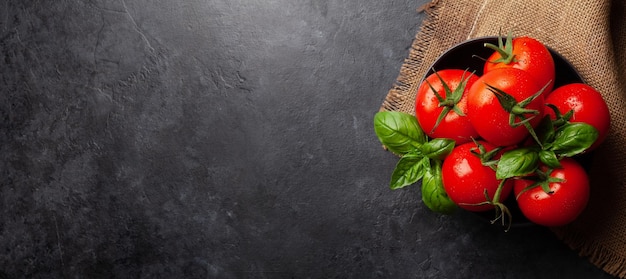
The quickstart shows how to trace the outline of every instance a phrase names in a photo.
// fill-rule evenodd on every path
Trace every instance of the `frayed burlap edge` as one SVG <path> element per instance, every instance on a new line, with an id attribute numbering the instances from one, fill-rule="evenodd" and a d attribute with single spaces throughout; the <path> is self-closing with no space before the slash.
<path id="1" fill-rule="evenodd" d="M 571 249 L 578 252 L 580 256 L 587 258 L 589 262 L 608 273 L 619 278 L 626 278 L 626 258 L 617 255 L 612 251 L 603 245 L 590 240 L 589 238 L 584 236 L 584 235 L 572 233 L 573 232 L 554 228 L 552 230 L 556 236 L 566 244 Z"/>
<path id="2" fill-rule="evenodd" d="M 403 111 L 401 105 L 406 99 L 410 98 L 410 88 L 415 81 L 420 68 L 424 57 L 424 51 L 428 49 L 434 35 L 434 26 L 432 23 L 437 20 L 437 16 L 440 5 L 438 5 L 439 0 L 435 0 L 418 8 L 417 12 L 424 12 L 426 16 L 411 46 L 408 57 L 404 61 L 400 69 L 399 75 L 389 91 L 380 108 L 380 111 L 399 111 L 414 114 L 414 111 Z"/>

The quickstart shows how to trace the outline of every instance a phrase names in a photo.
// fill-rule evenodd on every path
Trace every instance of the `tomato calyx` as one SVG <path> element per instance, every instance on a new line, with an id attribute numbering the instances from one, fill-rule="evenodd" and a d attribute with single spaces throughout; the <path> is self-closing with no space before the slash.
<path id="1" fill-rule="evenodd" d="M 550 183 L 560 183 L 565 181 L 564 179 L 556 177 L 551 176 L 551 174 L 554 170 L 554 168 L 549 168 L 545 171 L 538 169 L 535 171 L 535 175 L 526 177 L 522 179 L 534 181 L 531 185 L 527 186 L 516 195 L 516 200 L 525 192 L 536 187 L 541 187 L 544 192 L 548 194 L 553 194 L 551 193 L 555 192 L 550 189 Z"/>
<path id="2" fill-rule="evenodd" d="M 524 125 L 533 138 L 540 144 L 540 142 L 533 128 L 529 122 L 535 117 L 541 113 L 538 110 L 526 108 L 530 103 L 540 96 L 550 83 L 544 85 L 538 92 L 519 102 L 512 96 L 504 91 L 489 84 L 485 83 L 487 87 L 495 96 L 504 110 L 509 113 L 509 125 L 514 128 Z M 521 120 L 519 122 L 515 121 L 517 117 Z M 530 117 L 526 116 L 530 114 Z"/>
<path id="3" fill-rule="evenodd" d="M 551 121 L 553 126 L 554 124 L 554 127 L 559 127 L 564 125 L 568 123 L 572 117 L 574 112 L 573 110 L 569 110 L 567 113 L 563 114 L 560 111 L 555 105 L 549 103 L 545 105 L 554 111 L 555 115 L 555 119 Z"/>
<path id="4" fill-rule="evenodd" d="M 480 159 L 482 165 L 489 167 L 495 171 L 498 160 L 494 159 L 497 153 L 501 151 L 503 147 L 497 147 L 487 152 L 485 146 L 476 140 L 472 139 L 477 148 L 469 149 L 471 153 Z"/>
<path id="5" fill-rule="evenodd" d="M 461 77 L 461 81 L 453 91 L 450 87 L 438 73 L 438 72 L 432 69 L 444 88 L 446 98 L 442 97 L 434 87 L 428 80 L 425 80 L 428 85 L 436 97 L 439 103 L 438 107 L 443 107 L 443 109 L 439 115 L 431 131 L 431 133 L 438 127 L 441 122 L 450 111 L 453 111 L 460 116 L 466 116 L 462 111 L 457 105 L 462 98 L 468 81 L 473 74 L 473 72 L 466 76 L 467 71 L 466 69 Z"/>
<path id="6" fill-rule="evenodd" d="M 506 43 L 504 45 L 502 40 L 502 36 L 498 36 L 498 44 L 497 46 L 493 44 L 489 43 L 485 43 L 484 46 L 493 50 L 499 53 L 501 57 L 495 60 L 486 62 L 493 63 L 498 63 L 509 64 L 517 61 L 513 52 L 513 45 L 512 41 L 513 41 L 512 33 L 509 32 L 506 39 Z"/>
<path id="7" fill-rule="evenodd" d="M 528 122 L 536 115 L 541 113 L 537 110 L 524 108 L 529 104 L 538 97 L 539 97 L 547 85 L 537 92 L 531 96 L 519 102 L 512 96 L 504 91 L 500 89 L 489 84 L 486 84 L 487 88 L 494 94 L 504 110 L 510 114 L 510 124 L 512 127 L 516 127 Z M 521 122 L 515 122 L 515 117 L 521 118 Z M 532 116 L 527 118 L 526 115 L 531 114 Z"/>

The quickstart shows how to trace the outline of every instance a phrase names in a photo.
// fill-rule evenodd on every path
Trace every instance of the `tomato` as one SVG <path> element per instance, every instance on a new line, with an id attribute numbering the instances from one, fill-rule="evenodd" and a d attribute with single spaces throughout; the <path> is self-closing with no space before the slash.
<path id="1" fill-rule="evenodd" d="M 467 93 L 470 87 L 479 77 L 467 71 L 456 69 L 444 69 L 430 75 L 423 81 L 417 91 L 415 109 L 417 119 L 420 125 L 430 138 L 447 138 L 455 140 L 457 144 L 467 142 L 478 135 L 471 125 L 468 118 L 465 116 L 467 112 Z M 443 104 L 432 89 L 433 87 L 439 96 L 444 100 Z M 462 116 L 458 114 L 455 109 L 461 112 Z M 445 106 L 446 102 L 452 103 Z M 454 110 L 452 106 L 457 106 Z M 443 85 L 447 84 L 447 88 Z"/>
<path id="2" fill-rule="evenodd" d="M 514 55 L 510 63 L 502 62 L 494 62 L 503 57 L 497 50 L 488 59 L 484 66 L 484 73 L 500 68 L 515 68 L 523 70 L 527 72 L 542 86 L 549 84 L 545 91 L 546 95 L 553 89 L 555 77 L 555 64 L 552 56 L 548 48 L 541 42 L 533 38 L 524 36 L 512 39 L 512 47 L 510 55 Z"/>
<path id="3" fill-rule="evenodd" d="M 477 205 L 477 204 L 486 202 L 485 190 L 492 201 L 500 183 L 496 178 L 495 170 L 488 166 L 483 165 L 481 158 L 472 152 L 474 149 L 477 153 L 479 149 L 476 143 L 470 142 L 464 144 L 456 146 L 443 162 L 442 169 L 442 180 L 444 188 L 450 199 L 460 207 L 466 210 L 477 212 L 490 210 L 495 207 L 490 204 Z M 513 180 L 507 180 L 502 188 L 499 201 L 502 202 L 511 193 L 513 185 Z M 485 149 L 487 153 L 497 147 L 483 141 L 478 141 Z"/>
<path id="4" fill-rule="evenodd" d="M 604 141 L 608 134 L 610 126 L 610 113 L 607 105 L 600 93 L 591 86 L 581 83 L 572 83 L 556 88 L 545 100 L 546 104 L 551 104 L 557 107 L 561 114 L 566 114 L 568 111 L 573 110 L 573 114 L 569 122 L 581 122 L 589 124 L 598 130 L 599 135 L 597 140 L 588 150 L 593 150 Z M 553 120 L 557 117 L 552 109 L 546 109 L 546 113 L 550 115 Z"/>
<path id="5" fill-rule="evenodd" d="M 565 158 L 561 160 L 562 168 L 555 169 L 549 173 L 550 179 L 554 180 L 555 178 L 560 181 L 547 182 L 551 193 L 547 193 L 539 186 L 523 191 L 526 187 L 533 185 L 534 181 L 526 179 L 516 179 L 514 185 L 514 190 L 520 210 L 527 219 L 537 224 L 550 227 L 563 226 L 573 221 L 580 215 L 587 205 L 589 198 L 589 181 L 587 173 L 584 169 L 578 162 L 571 158 Z M 542 167 L 542 171 L 547 171 L 547 167 Z"/>
<path id="6" fill-rule="evenodd" d="M 523 124 L 515 127 L 510 124 L 510 117 L 511 113 L 505 109 L 494 92 L 490 90 L 489 85 L 499 89 L 515 99 L 514 101 L 520 102 L 529 98 L 539 92 L 541 88 L 527 72 L 514 68 L 502 68 L 495 69 L 483 75 L 473 84 L 468 93 L 468 110 L 467 115 L 472 125 L 479 135 L 485 140 L 495 145 L 502 146 L 508 146 L 516 144 L 525 139 L 529 134 L 529 130 Z M 520 123 L 521 120 L 520 115 L 527 119 L 531 119 L 527 122 L 534 128 L 540 123 L 544 110 L 544 95 L 540 94 L 523 108 L 533 110 L 537 113 L 535 114 L 523 113 L 515 117 L 515 123 Z"/>

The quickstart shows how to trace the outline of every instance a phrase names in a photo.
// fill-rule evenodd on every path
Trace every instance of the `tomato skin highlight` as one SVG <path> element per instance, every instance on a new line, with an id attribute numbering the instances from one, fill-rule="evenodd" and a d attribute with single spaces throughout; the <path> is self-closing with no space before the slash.
<path id="1" fill-rule="evenodd" d="M 477 145 L 473 142 L 469 142 L 458 146 L 449 154 L 444 161 L 442 167 L 442 177 L 444 188 L 450 199 L 460 207 L 466 210 L 476 212 L 481 212 L 491 210 L 495 207 L 490 204 L 476 205 L 486 201 L 485 194 L 485 189 L 492 200 L 500 183 L 496 178 L 496 173 L 492 168 L 483 165 L 479 157 L 470 152 L 474 149 L 478 150 Z M 504 201 L 511 193 L 513 186 L 513 180 L 505 181 L 500 198 L 500 202 Z M 496 148 L 495 146 L 483 141 L 477 141 L 484 146 L 487 152 Z"/>
<path id="2" fill-rule="evenodd" d="M 597 141 L 587 150 L 592 150 L 598 147 L 606 138 L 609 132 L 611 119 L 609 109 L 601 94 L 595 89 L 587 84 L 579 83 L 573 83 L 557 87 L 545 100 L 546 104 L 551 104 L 557 107 L 561 114 L 565 114 L 572 109 L 574 112 L 570 122 L 582 122 L 591 125 L 598 130 L 599 134 Z M 553 120 L 557 117 L 552 109 L 547 109 L 546 112 Z"/>
<path id="3" fill-rule="evenodd" d="M 516 68 L 527 72 L 542 86 L 549 84 L 545 91 L 545 95 L 552 91 L 554 85 L 555 75 L 555 65 L 554 60 L 548 48 L 542 42 L 530 37 L 525 36 L 521 37 L 513 38 L 513 54 L 515 57 L 515 61 L 508 64 L 502 63 L 494 63 L 488 61 L 494 61 L 502 57 L 498 52 L 494 52 L 488 59 L 484 66 L 484 74 L 498 68 Z"/>
<path id="4" fill-rule="evenodd" d="M 473 85 L 468 93 L 468 117 L 472 125 L 479 135 L 485 140 L 497 146 L 508 146 L 517 144 L 526 138 L 529 134 L 528 129 L 522 125 L 516 127 L 512 127 L 509 122 L 509 112 L 505 111 L 493 92 L 488 89 L 487 84 L 496 87 L 512 96 L 519 102 L 531 96 L 540 91 L 542 87 L 538 85 L 532 77 L 525 71 L 513 68 L 499 68 L 491 71 L 480 77 Z M 544 93 L 540 95 L 524 108 L 536 110 L 539 113 L 533 117 L 529 122 L 534 129 L 540 122 L 544 112 Z M 516 116 L 516 122 L 521 121 Z M 525 116 L 531 118 L 531 114 Z"/>
<path id="5" fill-rule="evenodd" d="M 446 93 L 440 79 L 433 73 L 426 78 L 417 90 L 415 109 L 416 116 L 420 125 L 426 134 L 432 138 L 447 138 L 455 140 L 456 144 L 465 143 L 478 136 L 467 117 L 459 115 L 455 111 L 450 110 L 434 130 L 438 118 L 444 109 L 426 81 L 428 81 L 442 98 L 446 99 Z M 463 78 L 467 78 L 467 82 L 461 98 L 456 105 L 464 114 L 467 114 L 467 93 L 474 82 L 478 80 L 478 76 L 469 72 L 458 69 L 445 69 L 437 72 L 452 91 L 461 83 Z"/>
<path id="6" fill-rule="evenodd" d="M 533 184 L 532 180 L 518 179 L 515 180 L 514 190 L 519 208 L 525 217 L 532 222 L 541 225 L 549 227 L 556 227 L 568 224 L 575 220 L 585 209 L 589 199 L 589 181 L 588 176 L 583 167 L 572 158 L 565 158 L 561 160 L 562 168 L 555 169 L 550 173 L 550 177 L 564 179 L 560 182 L 553 182 L 549 183 L 549 187 L 552 193 L 547 193 L 540 187 L 535 187 L 523 192 L 525 188 Z M 543 170 L 547 170 L 544 166 Z"/>

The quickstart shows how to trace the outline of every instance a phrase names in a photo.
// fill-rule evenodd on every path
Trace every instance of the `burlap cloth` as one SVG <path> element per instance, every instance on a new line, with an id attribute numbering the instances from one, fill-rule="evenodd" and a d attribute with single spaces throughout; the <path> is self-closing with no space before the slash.
<path id="1" fill-rule="evenodd" d="M 553 0 L 549 1 L 537 0 L 436 0 L 417 10 L 426 12 L 426 18 L 417 34 L 395 84 L 389 90 L 380 110 L 400 111 L 414 114 L 415 93 L 421 79 L 435 60 L 447 49 L 463 41 L 477 37 L 498 35 L 500 31 L 512 30 L 514 35 L 527 35 L 538 39 L 561 54 L 572 63 L 586 82 L 600 91 L 609 105 L 612 121 L 611 131 L 603 147 L 595 152 L 590 173 L 592 187 L 590 201 L 587 208 L 575 222 L 565 227 L 550 229 L 565 243 L 596 266 L 615 276 L 626 279 L 626 188 L 625 184 L 626 168 L 626 135 L 624 135 L 626 122 L 626 47 L 626 1 L 618 0 Z"/>

